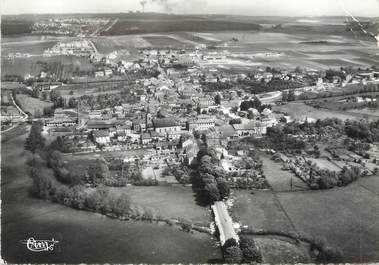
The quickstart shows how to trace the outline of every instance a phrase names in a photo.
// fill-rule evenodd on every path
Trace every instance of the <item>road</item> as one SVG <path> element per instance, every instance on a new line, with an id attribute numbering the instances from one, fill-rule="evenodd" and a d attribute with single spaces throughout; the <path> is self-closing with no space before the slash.
<path id="1" fill-rule="evenodd" d="M 220 201 L 216 201 L 213 206 L 212 204 L 212 209 L 214 214 L 215 220 L 216 225 L 217 225 L 220 236 L 220 239 L 221 245 L 225 245 L 226 240 L 233 238 L 238 242 L 239 240 L 238 236 L 235 231 L 233 226 L 233 222 L 232 219 L 229 214 L 226 206 L 224 202 Z"/>
<path id="2" fill-rule="evenodd" d="M 20 121 L 23 122 L 27 121 L 28 117 L 28 116 L 16 103 L 13 97 L 13 95 L 11 95 L 11 98 L 12 102 L 14 105 L 23 116 L 22 120 Z M 21 123 L 19 122 L 18 122 L 11 127 L 5 130 L 0 132 L 0 134 L 4 133 L 13 129 L 19 125 Z"/>

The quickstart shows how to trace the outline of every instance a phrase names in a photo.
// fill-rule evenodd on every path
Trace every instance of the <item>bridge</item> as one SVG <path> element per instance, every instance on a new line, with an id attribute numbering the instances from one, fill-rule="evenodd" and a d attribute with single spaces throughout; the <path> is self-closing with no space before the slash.
<path id="1" fill-rule="evenodd" d="M 222 246 L 224 245 L 227 240 L 232 238 L 239 242 L 239 238 L 234 229 L 232 219 L 229 214 L 226 206 L 223 202 L 220 201 L 216 202 L 211 206 L 214 214 L 215 220 L 220 236 L 220 241 Z"/>

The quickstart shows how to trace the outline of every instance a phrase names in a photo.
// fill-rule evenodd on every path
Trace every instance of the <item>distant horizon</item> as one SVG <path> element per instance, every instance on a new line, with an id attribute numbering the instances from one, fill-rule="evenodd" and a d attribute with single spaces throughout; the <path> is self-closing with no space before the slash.
<path id="1" fill-rule="evenodd" d="M 279 17 L 298 18 L 302 18 L 302 17 L 306 18 L 329 17 L 335 17 L 342 18 L 347 16 L 345 15 L 254 15 L 238 14 L 216 13 L 177 13 L 157 12 L 159 11 L 151 12 L 142 12 L 138 11 L 120 12 L 80 12 L 58 13 L 19 13 L 5 14 L 1 14 L 1 16 L 32 16 L 55 15 L 96 15 L 127 14 L 141 14 L 139 15 L 148 14 L 173 15 L 174 16 L 230 16 L 251 17 Z M 355 17 L 374 18 L 379 18 L 379 14 L 376 16 L 371 16 L 359 15 Z"/>
<path id="2" fill-rule="evenodd" d="M 317 17 L 326 16 L 345 16 L 350 15 L 362 17 L 379 17 L 379 0 L 339 0 L 335 1 L 325 0 L 237 0 L 233 1 L 225 0 L 147 0 L 143 1 L 139 0 L 115 0 L 109 1 L 97 0 L 1 0 L 1 15 L 20 15 L 69 14 L 97 14 L 102 13 L 106 14 L 123 13 L 142 11 L 157 13 L 184 15 L 186 14 L 221 15 L 256 16 L 308 17 L 309 16 Z"/>

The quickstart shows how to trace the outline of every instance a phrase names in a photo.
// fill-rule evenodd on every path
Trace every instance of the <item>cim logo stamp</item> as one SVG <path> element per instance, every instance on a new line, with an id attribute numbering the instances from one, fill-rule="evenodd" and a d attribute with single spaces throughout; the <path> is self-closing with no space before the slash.
<path id="1" fill-rule="evenodd" d="M 37 240 L 32 237 L 31 237 L 26 240 L 21 241 L 22 243 L 26 245 L 27 249 L 33 252 L 42 252 L 47 251 L 45 252 L 53 251 L 54 249 L 54 245 L 60 242 L 58 241 L 57 241 L 53 238 L 50 240 Z"/>

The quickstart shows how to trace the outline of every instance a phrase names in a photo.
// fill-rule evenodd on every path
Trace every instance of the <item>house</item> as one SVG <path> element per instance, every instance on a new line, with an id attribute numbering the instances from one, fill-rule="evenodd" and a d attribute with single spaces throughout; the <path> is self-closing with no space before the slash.
<path id="1" fill-rule="evenodd" d="M 33 88 L 36 89 L 38 89 L 40 91 L 50 91 L 62 85 L 62 83 L 60 82 L 36 82 L 33 84 Z"/>
<path id="2" fill-rule="evenodd" d="M 203 130 L 207 130 L 214 127 L 215 125 L 215 119 L 212 117 L 208 115 L 198 115 L 196 118 L 189 121 L 188 122 L 188 130 L 192 132 L 192 131 Z"/>
<path id="3" fill-rule="evenodd" d="M 102 71 L 97 71 L 93 74 L 95 74 L 95 77 L 104 77 L 104 72 Z"/>
<path id="4" fill-rule="evenodd" d="M 263 133 L 262 129 L 262 125 L 258 122 L 248 122 L 250 123 L 238 124 L 234 124 L 232 125 L 236 133 L 239 137 L 256 136 L 261 136 Z"/>
<path id="5" fill-rule="evenodd" d="M 155 148 L 157 152 L 157 154 L 164 155 L 173 155 L 176 153 L 177 147 L 177 142 L 173 141 L 166 141 L 162 142 L 159 142 L 155 144 Z"/>
<path id="6" fill-rule="evenodd" d="M 201 111 L 206 110 L 217 107 L 217 106 L 214 99 L 209 97 L 200 97 L 197 102 L 197 104 Z"/>
<path id="7" fill-rule="evenodd" d="M 109 76 L 113 74 L 113 71 L 110 69 L 106 69 L 105 68 L 104 73 L 105 76 Z"/>
<path id="8" fill-rule="evenodd" d="M 116 136 L 117 132 L 116 128 L 115 127 L 111 127 L 110 129 L 109 127 L 109 133 L 110 137 L 114 138 Z"/>
<path id="9" fill-rule="evenodd" d="M 100 131 L 94 131 L 93 134 L 93 138 L 96 143 L 99 144 L 105 145 L 110 143 L 111 141 L 109 133 L 107 130 L 102 130 Z"/>
<path id="10" fill-rule="evenodd" d="M 165 134 L 168 132 L 179 131 L 181 130 L 181 126 L 179 125 L 175 119 L 169 118 L 156 118 L 158 119 L 153 119 L 153 126 L 155 131 L 161 134 Z"/>
<path id="11" fill-rule="evenodd" d="M 77 116 L 73 117 L 68 115 L 67 112 L 63 111 L 63 109 L 59 108 L 57 108 L 54 112 L 54 118 L 50 119 L 45 119 L 45 126 L 50 127 L 67 127 L 74 126 L 76 125 L 78 121 Z"/>
<path id="12" fill-rule="evenodd" d="M 150 134 L 148 133 L 142 133 L 141 136 L 141 142 L 143 145 L 148 144 L 152 142 L 152 138 Z"/>
<path id="13" fill-rule="evenodd" d="M 188 132 L 186 131 L 171 131 L 167 132 L 167 139 L 170 140 L 176 140 L 180 139 L 182 135 L 188 134 Z"/>
<path id="14" fill-rule="evenodd" d="M 128 139 L 128 137 L 126 133 L 124 132 L 126 131 L 119 131 L 121 132 L 117 132 L 117 141 L 122 142 L 126 142 Z"/>
<path id="15" fill-rule="evenodd" d="M 102 111 L 100 110 L 94 110 L 90 112 L 89 111 L 88 117 L 89 115 L 89 119 L 101 119 L 102 117 Z"/>
<path id="16" fill-rule="evenodd" d="M 117 134 L 124 133 L 126 135 L 127 135 L 131 134 L 132 130 L 132 125 L 128 124 L 124 124 L 126 125 L 117 126 L 116 131 L 117 129 Z"/>
<path id="17" fill-rule="evenodd" d="M 146 123 L 145 119 L 141 118 L 137 118 L 132 121 L 133 123 L 133 131 L 136 132 L 141 132 L 146 130 Z"/>
<path id="18" fill-rule="evenodd" d="M 87 123 L 87 129 L 90 130 L 107 130 L 115 126 L 116 120 L 112 119 L 110 120 L 89 120 Z"/>

